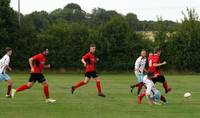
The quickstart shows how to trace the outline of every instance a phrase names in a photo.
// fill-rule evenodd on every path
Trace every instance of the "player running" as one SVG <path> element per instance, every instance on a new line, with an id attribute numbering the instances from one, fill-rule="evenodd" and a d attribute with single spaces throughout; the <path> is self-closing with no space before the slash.
<path id="1" fill-rule="evenodd" d="M 6 47 L 5 49 L 5 53 L 6 53 L 0 60 L 0 80 L 2 81 L 6 81 L 7 83 L 7 90 L 6 97 L 8 98 L 12 98 L 13 96 L 11 95 L 11 91 L 13 83 L 11 79 L 7 73 L 6 75 L 6 72 L 7 70 L 12 71 L 11 67 L 9 65 L 10 61 L 10 57 L 12 54 L 12 49 L 10 47 Z"/>
<path id="2" fill-rule="evenodd" d="M 164 102 L 162 103 L 164 104 L 168 103 L 167 102 L 164 96 L 162 95 L 161 95 L 160 91 L 156 89 L 155 85 L 152 80 L 153 76 L 154 76 L 154 72 L 148 72 L 148 73 L 145 77 L 144 75 L 143 82 L 145 84 L 146 90 L 138 96 L 138 104 L 141 104 L 142 99 L 145 95 L 146 96 L 149 104 L 150 105 L 156 104 L 157 105 L 161 105 L 160 101 Z"/>
<path id="3" fill-rule="evenodd" d="M 146 51 L 144 50 L 141 51 L 141 56 L 137 58 L 136 62 L 135 63 L 135 68 L 134 72 L 135 70 L 135 75 L 137 79 L 138 84 L 132 85 L 130 86 L 131 90 L 131 92 L 133 92 L 133 88 L 135 87 L 139 87 L 138 88 L 137 94 L 139 95 L 143 85 L 142 81 L 144 76 L 144 72 L 147 72 L 146 68 L 145 70 L 146 60 Z"/>
<path id="4" fill-rule="evenodd" d="M 19 87 L 15 89 L 12 89 L 12 96 L 14 96 L 15 92 L 18 92 L 31 88 L 35 83 L 37 81 L 43 85 L 43 89 L 46 99 L 46 103 L 53 103 L 57 100 L 52 99 L 49 97 L 49 93 L 48 84 L 43 74 L 42 73 L 43 68 L 50 68 L 50 64 L 46 65 L 45 64 L 46 60 L 47 60 L 45 56 L 47 56 L 49 52 L 49 51 L 46 47 L 45 50 L 43 52 L 36 55 L 30 58 L 29 59 L 29 63 L 31 70 L 30 79 L 29 77 L 29 82 L 26 84 Z"/>
<path id="5" fill-rule="evenodd" d="M 83 81 L 81 81 L 75 85 L 71 87 L 71 93 L 73 94 L 76 89 L 82 86 L 87 84 L 90 80 L 92 78 L 94 78 L 96 80 L 96 84 L 98 92 L 98 96 L 105 97 L 107 97 L 102 93 L 101 89 L 100 78 L 95 70 L 95 63 L 100 59 L 96 58 L 95 58 L 94 54 L 96 50 L 96 46 L 95 44 L 91 44 L 90 47 L 90 51 L 83 56 L 81 61 L 83 64 L 85 68 L 85 80 Z"/>
<path id="6" fill-rule="evenodd" d="M 163 84 L 163 88 L 165 89 L 165 93 L 171 92 L 172 90 L 172 89 L 168 87 L 167 81 L 166 81 L 164 76 L 162 74 L 161 76 L 160 67 L 166 64 L 166 61 L 165 61 L 161 63 L 160 60 L 161 49 L 159 48 L 155 48 L 154 50 L 154 54 L 153 56 L 149 56 L 148 60 L 149 66 L 148 71 L 154 72 L 154 78 L 152 80 L 154 83 L 159 82 Z"/>

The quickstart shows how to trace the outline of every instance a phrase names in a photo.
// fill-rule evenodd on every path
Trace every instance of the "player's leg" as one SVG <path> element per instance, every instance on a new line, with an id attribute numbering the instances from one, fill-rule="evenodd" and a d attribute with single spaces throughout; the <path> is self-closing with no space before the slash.
<path id="1" fill-rule="evenodd" d="M 158 76 L 158 81 L 162 83 L 163 85 L 164 90 L 165 88 L 165 93 L 171 92 L 172 90 L 173 89 L 169 88 L 168 84 L 164 76 L 163 75 L 159 75 L 161 76 Z"/>
<path id="2" fill-rule="evenodd" d="M 164 102 L 164 103 L 168 103 L 167 102 L 166 98 L 162 95 L 161 94 L 160 100 Z"/>
<path id="3" fill-rule="evenodd" d="M 158 81 L 158 77 L 154 77 L 150 80 L 152 80 L 155 85 Z"/>
<path id="4" fill-rule="evenodd" d="M 13 85 L 13 81 L 11 79 L 7 74 L 2 74 L 4 75 L 4 79 L 7 83 L 7 90 L 6 97 L 11 98 L 12 97 L 11 94 L 11 90 Z"/>
<path id="5" fill-rule="evenodd" d="M 31 88 L 34 84 L 36 82 L 27 82 L 29 83 L 19 86 L 21 87 L 16 88 L 16 92 L 24 91 L 25 90 Z"/>
<path id="6" fill-rule="evenodd" d="M 87 84 L 90 80 L 90 76 L 86 75 L 84 80 L 82 80 L 73 86 L 71 88 L 71 93 L 73 94 L 76 89 L 82 86 Z"/>
<path id="7" fill-rule="evenodd" d="M 41 83 L 43 87 L 43 91 L 45 95 L 45 97 L 46 99 L 50 98 L 49 95 L 48 83 L 45 81 Z"/>
<path id="8" fill-rule="evenodd" d="M 141 90 L 143 89 L 141 88 L 145 85 L 143 84 L 145 83 L 141 82 L 130 86 L 131 90 L 131 94 L 132 93 L 134 88 L 137 87 L 138 87 L 137 95 L 139 95 Z"/>
<path id="9" fill-rule="evenodd" d="M 146 92 L 145 91 L 143 92 L 139 95 L 138 96 L 138 104 L 141 104 L 142 100 L 143 97 L 146 96 Z"/>
<path id="10" fill-rule="evenodd" d="M 38 76 L 38 74 L 31 73 L 33 74 L 30 75 L 29 82 L 26 84 L 22 85 L 19 87 L 15 89 L 12 89 L 12 93 L 11 94 L 13 98 L 15 94 L 17 92 L 23 91 L 30 88 L 34 85 L 37 80 Z"/>
<path id="11" fill-rule="evenodd" d="M 7 88 L 6 97 L 11 98 L 12 96 L 11 95 L 11 91 L 13 83 L 10 77 L 10 76 L 5 73 L 3 74 L 1 74 L 2 81 L 3 80 L 5 80 L 7 84 Z"/>
<path id="12" fill-rule="evenodd" d="M 11 97 L 11 91 L 13 83 L 12 80 L 6 80 L 7 84 L 7 92 L 6 97 Z"/>
<path id="13" fill-rule="evenodd" d="M 28 89 L 32 87 L 39 77 L 39 74 L 35 73 L 31 73 L 28 83 L 20 86 L 21 87 L 16 88 L 16 92 L 18 92 Z"/>
<path id="14" fill-rule="evenodd" d="M 134 84 L 130 86 L 131 92 L 132 93 L 134 88 L 137 87 L 138 87 L 137 95 L 138 94 L 139 95 L 142 88 L 144 84 L 142 83 L 143 75 L 138 73 L 135 73 L 136 79 L 137 77 L 137 82 L 139 83 L 135 84 Z"/>
<path id="15" fill-rule="evenodd" d="M 157 92 L 152 98 L 154 104 L 157 105 L 162 105 L 160 102 L 161 98 L 161 94 L 160 91 L 157 91 Z"/>
<path id="16" fill-rule="evenodd" d="M 144 76 L 143 74 L 140 74 L 140 79 L 139 80 L 140 84 L 139 84 L 137 93 L 139 96 L 141 89 L 142 91 L 142 88 L 144 85 L 143 81 L 142 83 Z"/>
<path id="17" fill-rule="evenodd" d="M 43 88 L 43 91 L 46 99 L 49 99 L 49 93 L 48 84 L 43 74 L 38 74 L 37 79 L 38 77 L 37 81 L 42 84 Z"/>
<path id="18" fill-rule="evenodd" d="M 43 90 L 46 100 L 45 99 L 46 103 L 53 103 L 57 101 L 55 100 L 50 98 L 49 91 L 48 84 L 46 80 L 42 81 L 44 80 L 40 81 L 42 80 L 38 80 L 38 82 L 42 84 L 43 88 Z"/>
<path id="19" fill-rule="evenodd" d="M 98 76 L 94 78 L 96 80 L 96 84 L 98 92 L 98 95 L 102 97 L 106 97 L 102 92 L 101 86 L 100 77 Z"/>
<path id="20" fill-rule="evenodd" d="M 23 91 L 30 88 L 34 85 L 35 82 L 29 82 L 26 84 L 22 85 L 19 87 L 15 89 L 12 89 L 11 94 L 12 97 L 14 98 L 15 93 L 18 92 Z"/>

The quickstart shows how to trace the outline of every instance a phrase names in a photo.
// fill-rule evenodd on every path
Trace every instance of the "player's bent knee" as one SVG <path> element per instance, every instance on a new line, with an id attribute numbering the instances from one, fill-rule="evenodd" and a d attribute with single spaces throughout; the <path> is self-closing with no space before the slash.
<path id="1" fill-rule="evenodd" d="M 89 80 L 84 80 L 84 83 L 87 84 L 88 84 Z"/>
<path id="2" fill-rule="evenodd" d="M 90 78 L 85 78 L 84 83 L 87 84 L 90 80 Z"/>
<path id="3" fill-rule="evenodd" d="M 96 82 L 100 82 L 100 78 L 98 78 L 97 77 Z"/>
<path id="4" fill-rule="evenodd" d="M 44 83 L 43 86 L 48 86 L 48 83 Z"/>
<path id="5" fill-rule="evenodd" d="M 161 76 L 161 81 L 162 83 L 166 82 L 165 77 L 163 76 Z"/>
<path id="6" fill-rule="evenodd" d="M 32 84 L 27 84 L 28 88 L 28 89 L 32 87 L 34 85 Z"/>

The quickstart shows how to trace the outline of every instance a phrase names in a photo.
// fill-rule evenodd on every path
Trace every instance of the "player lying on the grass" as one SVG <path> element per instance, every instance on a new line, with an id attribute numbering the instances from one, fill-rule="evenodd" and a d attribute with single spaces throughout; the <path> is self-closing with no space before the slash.
<path id="1" fill-rule="evenodd" d="M 30 78 L 29 79 L 28 83 L 21 86 L 15 89 L 12 89 L 12 94 L 14 97 L 15 92 L 18 92 L 31 88 L 35 83 L 37 81 L 43 85 L 43 89 L 46 99 L 45 101 L 48 103 L 52 103 L 56 101 L 56 100 L 50 98 L 49 93 L 48 84 L 43 74 L 42 73 L 43 68 L 50 68 L 50 64 L 46 65 L 45 64 L 46 60 L 47 60 L 45 56 L 47 56 L 49 52 L 49 51 L 46 47 L 45 50 L 43 52 L 36 55 L 30 58 L 29 59 L 29 63 L 31 70 Z"/>
<path id="2" fill-rule="evenodd" d="M 144 72 L 147 72 L 146 68 L 145 70 L 146 60 L 146 51 L 144 50 L 141 51 L 141 56 L 138 57 L 135 63 L 135 69 L 134 67 L 135 75 L 137 79 L 138 84 L 135 84 L 130 86 L 131 90 L 131 92 L 133 92 L 133 88 L 135 87 L 139 87 L 138 88 L 137 94 L 139 95 L 143 85 L 142 81 L 144 76 Z"/>
<path id="3" fill-rule="evenodd" d="M 94 54 L 96 50 L 96 48 L 95 44 L 91 44 L 90 47 L 90 51 L 83 56 L 81 61 L 83 64 L 85 68 L 85 80 L 83 81 L 81 81 L 75 85 L 71 87 L 71 89 L 72 95 L 76 89 L 82 86 L 87 84 L 90 80 L 92 78 L 94 78 L 96 80 L 96 84 L 98 92 L 98 96 L 104 97 L 106 96 L 102 93 L 101 89 L 100 78 L 95 70 L 95 63 L 100 60 L 97 58 L 95 58 Z"/>
<path id="4" fill-rule="evenodd" d="M 7 82 L 7 90 L 6 97 L 8 98 L 12 98 L 11 93 L 11 91 L 13 83 L 11 79 L 7 73 L 6 75 L 6 72 L 7 70 L 12 71 L 12 70 L 9 65 L 10 61 L 10 57 L 12 54 L 12 49 L 10 47 L 6 47 L 8 48 L 5 48 L 5 53 L 6 53 L 0 60 L 0 78 L 1 82 L 2 80 Z"/>
<path id="5" fill-rule="evenodd" d="M 163 84 L 163 88 L 165 89 L 165 93 L 171 92 L 172 90 L 172 89 L 168 87 L 168 84 L 164 76 L 165 75 L 161 75 L 160 67 L 166 64 L 166 61 L 165 61 L 161 63 L 160 60 L 161 49 L 156 47 L 154 50 L 154 54 L 153 56 L 149 56 L 148 59 L 148 64 L 149 66 L 148 71 L 154 72 L 154 78 L 152 80 L 154 83 L 159 82 Z"/>
<path id="6" fill-rule="evenodd" d="M 154 73 L 152 72 L 148 72 L 148 73 L 145 77 L 144 75 L 143 82 L 144 83 L 146 88 L 144 92 L 141 93 L 138 97 L 138 104 L 141 104 L 142 100 L 143 97 L 146 96 L 149 104 L 150 105 L 156 104 L 161 105 L 160 101 L 162 101 L 164 104 L 167 103 L 167 102 L 164 96 L 162 95 L 161 95 L 160 91 L 156 89 L 155 85 L 152 80 L 152 79 L 154 75 Z"/>

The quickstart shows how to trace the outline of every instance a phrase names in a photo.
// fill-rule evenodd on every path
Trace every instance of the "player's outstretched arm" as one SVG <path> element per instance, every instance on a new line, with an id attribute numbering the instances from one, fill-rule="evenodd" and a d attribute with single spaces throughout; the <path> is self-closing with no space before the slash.
<path id="1" fill-rule="evenodd" d="M 157 67 L 167 64 L 167 62 L 165 61 L 161 63 L 154 63 L 153 66 L 156 67 Z"/>

